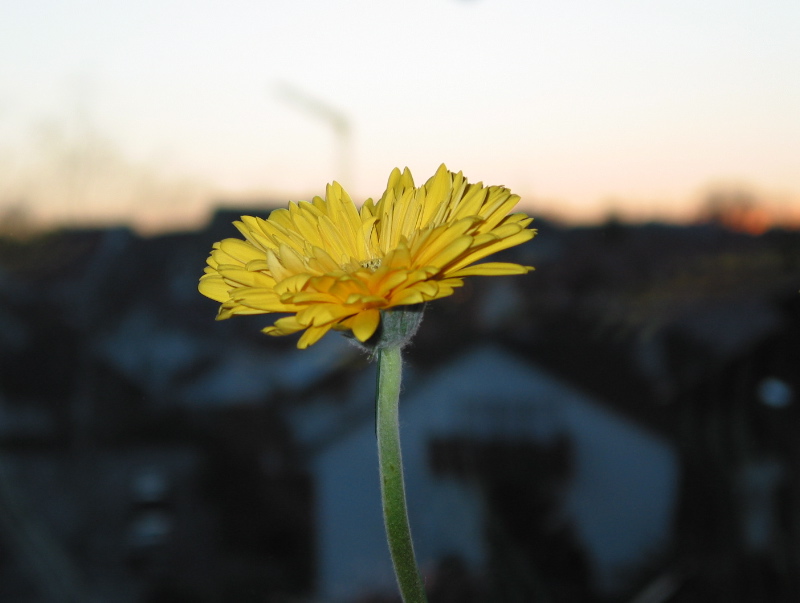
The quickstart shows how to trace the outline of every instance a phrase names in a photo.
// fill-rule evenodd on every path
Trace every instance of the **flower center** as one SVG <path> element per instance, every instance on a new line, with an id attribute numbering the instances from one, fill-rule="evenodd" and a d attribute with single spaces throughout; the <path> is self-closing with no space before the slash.
<path id="1" fill-rule="evenodd" d="M 373 258 L 371 259 L 360 262 L 360 264 L 363 268 L 367 268 L 373 272 L 379 268 L 381 264 L 381 258 Z"/>

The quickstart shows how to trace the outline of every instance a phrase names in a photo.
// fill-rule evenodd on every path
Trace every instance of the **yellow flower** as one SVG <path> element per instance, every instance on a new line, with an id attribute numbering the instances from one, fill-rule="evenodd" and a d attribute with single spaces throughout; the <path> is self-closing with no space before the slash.
<path id="1" fill-rule="evenodd" d="M 527 228 L 533 219 L 521 213 L 509 214 L 520 198 L 503 187 L 468 183 L 461 173 L 453 174 L 443 164 L 424 186 L 416 188 L 409 170 L 392 170 L 386 191 L 377 203 L 369 198 L 359 210 L 337 181 L 327 187 L 325 200 L 317 196 L 310 202 L 290 203 L 289 208 L 274 210 L 267 220 L 246 216 L 234 224 L 246 240 L 230 238 L 214 244 L 198 291 L 221 304 L 217 319 L 226 319 L 236 314 L 288 313 L 263 331 L 270 335 L 287 335 L 304 330 L 297 347 L 306 349 L 331 329 L 349 331 L 363 343 L 378 330 L 382 310 L 430 301 L 450 295 L 466 276 L 524 274 L 534 268 L 502 262 L 474 263 L 493 253 L 526 242 L 535 236 L 536 230 Z"/>

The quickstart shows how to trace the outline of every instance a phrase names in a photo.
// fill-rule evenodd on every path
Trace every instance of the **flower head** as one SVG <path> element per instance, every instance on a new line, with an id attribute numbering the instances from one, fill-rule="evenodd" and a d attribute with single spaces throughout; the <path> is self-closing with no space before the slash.
<path id="1" fill-rule="evenodd" d="M 246 240 L 229 238 L 214 244 L 198 291 L 221 304 L 217 319 L 226 319 L 236 314 L 288 313 L 263 331 L 270 335 L 285 335 L 303 331 L 297 346 L 302 349 L 316 342 L 331 329 L 350 332 L 362 343 L 371 338 L 379 327 L 382 312 L 399 306 L 418 304 L 451 295 L 466 276 L 524 274 L 534 268 L 505 262 L 474 263 L 496 252 L 526 242 L 537 233 L 528 227 L 533 219 L 521 213 L 509 214 L 520 198 L 503 187 L 468 183 L 461 173 L 453 174 L 443 164 L 424 186 L 416 188 L 409 170 L 393 169 L 385 192 L 377 203 L 369 198 L 359 210 L 337 181 L 327 187 L 325 199 L 316 196 L 311 202 L 290 203 L 289 208 L 274 210 L 267 220 L 246 216 L 234 224 Z"/>

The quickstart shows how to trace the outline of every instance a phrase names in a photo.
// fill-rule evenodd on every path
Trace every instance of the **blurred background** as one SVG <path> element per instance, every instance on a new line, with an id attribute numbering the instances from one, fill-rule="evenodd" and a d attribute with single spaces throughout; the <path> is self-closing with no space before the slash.
<path id="1" fill-rule="evenodd" d="M 253 2 L 0 2 L 0 602 L 178 602 L 385 603 L 397 601 L 380 515 L 373 424 L 374 366 L 342 338 L 330 334 L 310 350 L 296 351 L 294 338 L 270 339 L 259 332 L 272 318 L 260 316 L 214 322 L 216 306 L 195 288 L 213 241 L 238 235 L 230 222 L 324 192 L 325 183 L 338 179 L 357 201 L 381 195 L 391 168 L 409 166 L 421 185 L 442 162 L 474 181 L 505 185 L 523 197 L 519 208 L 535 216 L 540 235 L 501 258 L 537 266 L 528 276 L 472 280 L 452 297 L 431 305 L 409 355 L 401 413 L 412 528 L 432 603 L 795 601 L 800 597 L 800 134 L 800 5 L 794 2 L 524 2 L 520 0 L 300 1 L 280 6 Z"/>

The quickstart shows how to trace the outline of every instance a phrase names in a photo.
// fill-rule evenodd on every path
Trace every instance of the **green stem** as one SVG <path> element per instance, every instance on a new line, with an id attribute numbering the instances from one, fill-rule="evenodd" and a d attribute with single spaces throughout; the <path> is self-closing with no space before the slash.
<path id="1" fill-rule="evenodd" d="M 400 592 L 404 603 L 423 603 L 427 601 L 421 577 L 417 567 L 407 514 L 403 476 L 399 434 L 398 407 L 402 366 L 401 348 L 397 346 L 381 349 L 378 353 L 378 373 L 376 407 L 376 427 L 383 513 L 389 547 Z"/>

